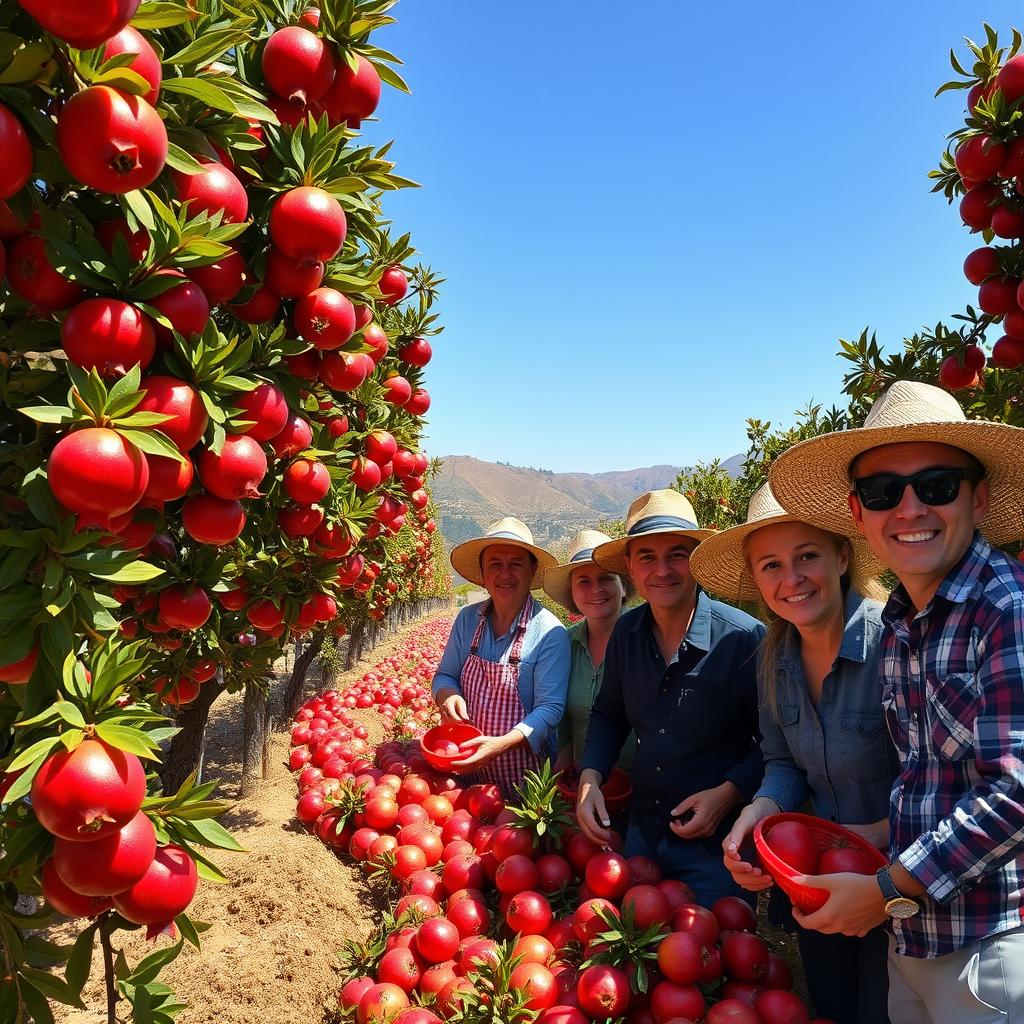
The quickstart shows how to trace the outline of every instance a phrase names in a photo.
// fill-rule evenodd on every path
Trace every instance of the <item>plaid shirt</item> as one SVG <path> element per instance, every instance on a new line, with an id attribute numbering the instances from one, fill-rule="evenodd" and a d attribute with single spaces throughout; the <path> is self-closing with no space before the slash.
<path id="1" fill-rule="evenodd" d="M 882 655 L 883 699 L 889 727 L 899 753 L 900 771 L 890 796 L 891 853 L 928 890 L 919 915 L 893 923 L 899 952 L 913 957 L 937 957 L 1024 922 L 1024 565 L 992 547 L 977 533 L 965 556 L 940 585 L 931 602 L 917 615 L 903 587 L 898 585 L 882 613 L 886 627 Z"/>

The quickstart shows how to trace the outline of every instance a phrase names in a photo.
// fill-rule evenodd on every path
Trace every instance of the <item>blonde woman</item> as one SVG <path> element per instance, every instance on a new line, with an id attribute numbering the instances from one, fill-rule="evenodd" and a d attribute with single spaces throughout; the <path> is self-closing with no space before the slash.
<path id="1" fill-rule="evenodd" d="M 752 495 L 746 523 L 703 541 L 691 557 L 691 573 L 707 589 L 734 600 L 759 601 L 768 628 L 757 657 L 764 777 L 762 784 L 723 841 L 724 862 L 737 883 L 750 892 L 771 887 L 771 880 L 742 853 L 757 822 L 773 813 L 799 810 L 809 797 L 816 815 L 855 829 L 879 847 L 887 843 L 889 794 L 899 766 L 883 718 L 879 664 L 883 592 L 874 578 L 879 568 L 865 545 L 813 526 L 785 513 L 766 485 Z M 887 1019 L 887 934 L 881 927 L 861 938 L 797 929 L 811 996 L 817 1013 L 841 1024 L 879 1024 Z"/>

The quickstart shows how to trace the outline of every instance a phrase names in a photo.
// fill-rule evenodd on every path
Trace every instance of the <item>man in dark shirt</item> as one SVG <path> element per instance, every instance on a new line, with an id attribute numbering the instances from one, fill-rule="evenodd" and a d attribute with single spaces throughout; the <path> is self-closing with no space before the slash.
<path id="1" fill-rule="evenodd" d="M 691 504 L 678 491 L 664 490 L 645 493 L 629 507 L 624 538 L 596 548 L 593 558 L 604 568 L 630 575 L 645 604 L 622 615 L 608 644 L 603 683 L 592 712 L 583 758 L 577 808 L 581 828 L 593 841 L 603 844 L 609 840 L 609 817 L 600 789 L 631 730 L 638 736 L 632 814 L 626 841 L 626 856 L 643 855 L 657 861 L 666 875 L 686 882 L 706 907 L 723 895 L 742 894 L 721 862 L 721 842 L 739 811 L 759 787 L 764 770 L 758 742 L 755 652 L 765 628 L 750 615 L 711 599 L 699 590 L 689 570 L 689 555 L 700 540 L 714 531 L 699 529 Z"/>

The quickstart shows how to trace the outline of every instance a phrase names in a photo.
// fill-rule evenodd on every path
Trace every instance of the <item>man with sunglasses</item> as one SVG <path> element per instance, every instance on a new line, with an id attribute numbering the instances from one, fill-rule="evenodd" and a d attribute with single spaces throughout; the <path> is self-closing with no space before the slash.
<path id="1" fill-rule="evenodd" d="M 802 926 L 828 933 L 862 934 L 887 918 L 891 919 L 889 1013 L 894 1024 L 967 1024 L 1024 1019 L 1024 565 L 994 546 L 1024 538 L 1024 429 L 966 419 L 955 398 L 940 389 L 913 382 L 897 382 L 876 401 L 862 428 L 825 435 L 795 446 L 777 460 L 769 480 L 786 511 L 849 537 L 859 532 L 899 580 L 883 612 L 883 705 L 901 763 L 891 797 L 889 863 L 876 877 L 840 874 L 799 879 L 832 893 L 822 909 L 811 915 L 793 914 Z"/>

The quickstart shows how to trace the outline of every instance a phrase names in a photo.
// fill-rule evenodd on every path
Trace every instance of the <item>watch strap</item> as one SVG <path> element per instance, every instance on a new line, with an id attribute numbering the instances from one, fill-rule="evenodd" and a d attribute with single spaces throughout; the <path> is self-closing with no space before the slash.
<path id="1" fill-rule="evenodd" d="M 904 898 L 902 893 L 897 889 L 891 877 L 889 865 L 885 865 L 877 870 L 875 874 L 876 880 L 884 898 L 887 902 L 891 900 Z"/>

